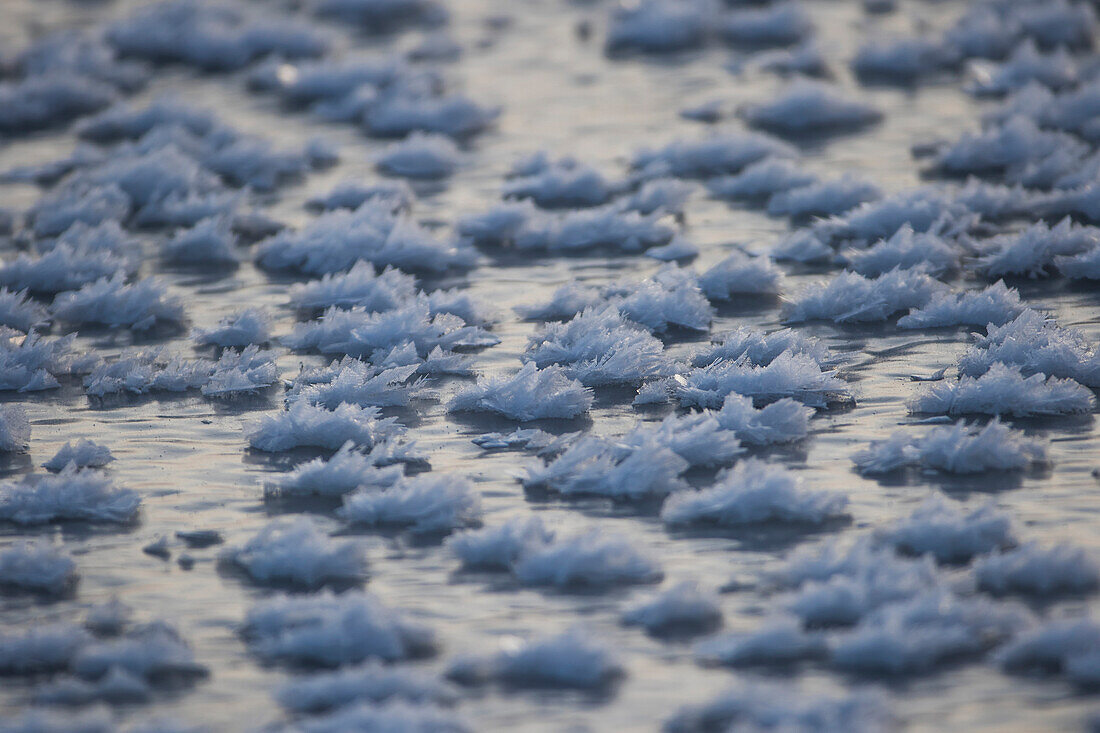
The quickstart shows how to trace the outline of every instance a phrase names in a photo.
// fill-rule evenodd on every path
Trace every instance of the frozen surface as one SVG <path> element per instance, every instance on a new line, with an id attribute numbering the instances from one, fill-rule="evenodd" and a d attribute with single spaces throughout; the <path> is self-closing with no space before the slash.
<path id="1" fill-rule="evenodd" d="M 0 676 L 0 729 L 52 731 L 343 730 L 995 731 L 1088 729 L 1100 710 L 1100 543 L 1095 389 L 1100 388 L 1100 182 L 1097 8 L 1085 0 L 726 2 L 719 0 L 505 3 L 482 0 L 115 0 L 103 2 L 7 0 L 0 13 Z"/>

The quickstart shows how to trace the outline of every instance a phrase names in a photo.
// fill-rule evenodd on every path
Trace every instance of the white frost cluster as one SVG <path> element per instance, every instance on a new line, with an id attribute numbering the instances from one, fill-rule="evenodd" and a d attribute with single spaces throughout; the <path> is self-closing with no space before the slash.
<path id="1" fill-rule="evenodd" d="M 108 447 L 86 439 L 81 439 L 75 443 L 67 442 L 55 455 L 42 465 L 48 470 L 54 472 L 59 472 L 72 462 L 77 468 L 103 468 L 115 459 Z"/>
<path id="2" fill-rule="evenodd" d="M 127 327 L 137 331 L 148 330 L 159 323 L 177 326 L 183 323 L 185 317 L 184 308 L 179 300 L 167 294 L 166 288 L 154 279 L 143 279 L 128 285 L 121 273 L 108 278 L 100 279 L 77 290 L 60 294 L 54 301 L 51 312 L 55 319 L 74 324 L 100 324 L 111 327 Z"/>
<path id="3" fill-rule="evenodd" d="M 10 480 L 0 483 L 0 519 L 22 524 L 38 524 L 62 520 L 117 522 L 127 522 L 135 516 L 142 498 L 133 490 L 118 487 L 104 473 L 90 469 L 79 469 L 74 465 L 70 465 L 55 474 L 31 475 L 19 480 Z"/>
<path id="4" fill-rule="evenodd" d="M 404 140 L 390 145 L 378 158 L 377 163 L 379 168 L 388 174 L 417 179 L 436 179 L 450 176 L 456 169 L 460 156 L 458 148 L 451 138 L 445 135 L 414 132 Z"/>
<path id="5" fill-rule="evenodd" d="M 369 262 L 358 261 L 346 272 L 326 274 L 320 279 L 291 287 L 291 302 L 299 309 L 323 309 L 331 307 L 359 307 L 371 312 L 392 310 L 413 299 L 416 293 L 415 278 L 393 267 L 387 267 L 379 273 Z"/>
<path id="6" fill-rule="evenodd" d="M 416 462 L 421 458 L 416 451 L 414 443 L 380 442 L 367 452 L 358 449 L 352 441 L 348 441 L 327 460 L 319 457 L 299 465 L 289 472 L 264 485 L 265 495 L 274 496 L 301 495 L 340 496 L 361 487 L 384 488 L 391 486 L 404 475 L 403 468 L 393 464 L 399 462 Z"/>
<path id="7" fill-rule="evenodd" d="M 705 366 L 719 360 L 736 361 L 745 356 L 753 365 L 766 366 L 786 351 L 810 357 L 822 367 L 836 363 L 836 358 L 831 355 L 824 343 L 788 328 L 768 333 L 741 326 L 734 330 L 720 335 L 721 341 L 715 339 L 712 344 L 692 355 L 692 365 L 698 367 Z"/>
<path id="8" fill-rule="evenodd" d="M 684 2 L 673 0 L 643 0 L 636 4 L 628 6 L 616 5 L 612 11 L 607 32 L 606 45 L 609 51 L 638 51 L 650 53 L 662 53 L 695 47 L 704 42 L 710 31 L 713 19 L 711 5 L 703 0 L 691 0 Z"/>
<path id="9" fill-rule="evenodd" d="M 361 544 L 354 540 L 336 540 L 323 531 L 317 522 L 307 517 L 274 519 L 240 547 L 229 547 L 218 556 L 221 562 L 238 567 L 253 579 L 261 583 L 284 583 L 314 589 L 329 583 L 358 583 L 365 579 L 367 572 L 367 561 Z"/>
<path id="10" fill-rule="evenodd" d="M 750 524 L 772 523 L 819 524 L 845 515 L 846 498 L 838 494 L 802 489 L 800 477 L 788 469 L 751 458 L 719 474 L 711 487 L 698 491 L 685 491 L 669 496 L 661 511 L 661 518 L 668 526 L 695 525 L 729 527 Z"/>
<path id="11" fill-rule="evenodd" d="M 707 408 L 721 408 L 729 394 L 736 393 L 764 402 L 788 397 L 813 407 L 824 407 L 830 403 L 851 401 L 851 392 L 846 382 L 836 376 L 836 370 L 822 368 L 811 356 L 793 351 L 784 351 L 765 366 L 757 366 L 746 356 L 733 360 L 718 360 L 675 377 L 667 382 L 673 396 L 684 406 L 695 406 Z"/>
<path id="12" fill-rule="evenodd" d="M 273 385 L 277 378 L 277 370 L 274 360 L 274 352 L 260 350 L 258 346 L 252 345 L 237 351 L 231 348 L 225 349 L 218 360 L 213 365 L 209 380 L 201 386 L 201 392 L 206 397 L 223 399 L 255 393 Z"/>
<path id="13" fill-rule="evenodd" d="M 890 237 L 864 250 L 855 250 L 846 254 L 845 258 L 848 268 L 867 277 L 878 277 L 894 269 L 909 270 L 915 269 L 936 277 L 959 269 L 960 254 L 956 245 L 932 231 L 917 233 L 906 223 Z"/>
<path id="14" fill-rule="evenodd" d="M 490 412 L 523 422 L 539 419 L 570 419 L 586 413 L 593 403 L 593 395 L 579 382 L 569 377 L 560 366 L 552 365 L 540 370 L 533 362 L 526 362 L 515 374 L 492 377 L 479 377 L 476 385 L 459 391 L 448 405 L 448 410 L 455 412 Z"/>
<path id="15" fill-rule="evenodd" d="M 980 255 L 975 265 L 985 274 L 992 277 L 1007 275 L 1025 275 L 1032 278 L 1044 276 L 1055 266 L 1061 269 L 1070 269 L 1064 266 L 1072 262 L 1071 257 L 1090 251 L 1100 246 L 1100 230 L 1094 227 L 1074 225 L 1067 216 L 1053 227 L 1044 222 L 1039 222 L 1016 234 L 1002 234 L 980 243 Z"/>
<path id="16" fill-rule="evenodd" d="M 998 362 L 1018 367 L 1026 375 L 1040 373 L 1074 380 L 1091 387 L 1100 386 L 1100 360 L 1095 349 L 1079 331 L 1059 327 L 1054 321 L 1031 309 L 1027 309 L 1014 319 L 1000 326 L 993 325 L 988 328 L 986 336 L 977 336 L 974 343 L 959 359 L 958 367 L 961 374 L 974 377 L 982 375 Z"/>
<path id="17" fill-rule="evenodd" d="M 390 486 L 380 490 L 376 487 L 366 486 L 344 495 L 340 515 L 353 524 L 383 527 L 387 526 L 406 527 L 413 533 L 421 534 L 445 532 L 479 522 L 481 514 L 480 495 L 469 480 L 457 474 L 424 473 L 416 476 L 399 478 Z"/>
<path id="18" fill-rule="evenodd" d="M 356 404 L 362 406 L 406 406 L 411 398 L 419 396 L 420 380 L 410 383 L 406 382 L 419 368 L 417 363 L 395 367 L 381 368 L 350 357 L 345 357 L 325 367 L 302 371 L 288 387 L 287 398 L 290 402 L 302 400 L 331 409 L 342 403 Z"/>
<path id="19" fill-rule="evenodd" d="M 750 397 L 732 392 L 726 396 L 721 409 L 715 416 L 720 426 L 726 430 L 733 431 L 741 442 L 750 445 L 768 445 L 794 442 L 805 437 L 809 431 L 809 421 L 816 411 L 790 398 L 783 398 L 759 408 L 755 407 Z"/>
<path id="20" fill-rule="evenodd" d="M 710 301 L 725 301 L 739 295 L 769 294 L 773 295 L 779 292 L 782 276 L 781 272 L 768 260 L 762 257 L 751 257 L 736 251 L 709 268 L 698 276 L 698 286 Z"/>
<path id="21" fill-rule="evenodd" d="M 982 473 L 990 471 L 1021 470 L 1046 461 L 1046 441 L 1026 437 L 1022 431 L 1011 429 L 995 418 L 981 428 L 959 420 L 954 425 L 933 427 L 920 436 L 898 431 L 885 440 L 872 442 L 868 447 L 854 454 L 852 458 L 858 469 L 864 474 L 883 474 L 908 466 L 960 474 Z"/>
<path id="22" fill-rule="evenodd" d="M 76 579 L 75 564 L 68 554 L 60 551 L 47 541 L 42 540 L 33 542 L 25 541 L 14 544 L 0 551 L 0 586 L 6 586 L 24 590 L 36 591 L 54 594 L 59 593 L 72 586 Z"/>
<path id="23" fill-rule="evenodd" d="M 847 98 L 833 87 L 817 81 L 797 81 L 772 101 L 748 107 L 744 113 L 746 121 L 754 126 L 776 131 L 788 135 L 816 134 L 823 131 L 859 129 L 881 119 L 883 114 L 870 105 Z"/>
<path id="24" fill-rule="evenodd" d="M 715 295 L 703 292 L 703 276 L 697 279 L 692 271 L 669 264 L 662 267 L 649 277 L 638 281 L 621 279 L 601 287 L 587 286 L 572 282 L 557 289 L 548 303 L 517 309 L 525 317 L 535 319 L 568 319 L 586 309 L 600 313 L 603 320 L 614 316 L 607 312 L 617 310 L 625 317 L 653 331 L 661 332 L 672 326 L 702 331 L 707 330 L 714 315 L 707 298 L 722 297 L 723 289 L 737 291 L 739 278 L 750 273 L 738 270 L 736 263 L 730 262 L 727 272 L 720 268 L 712 273 L 708 282 Z M 769 272 L 769 266 L 761 268 L 751 268 L 754 274 Z"/>
<path id="25" fill-rule="evenodd" d="M 967 562 L 976 556 L 1012 547 L 1016 544 L 1014 524 L 1008 515 L 997 510 L 991 502 L 985 502 L 970 510 L 959 503 L 948 499 L 939 492 L 930 495 L 905 519 L 878 533 L 878 537 L 903 552 L 914 555 L 932 554 L 939 562 L 952 563 Z"/>
<path id="26" fill-rule="evenodd" d="M 840 273 L 827 282 L 806 286 L 786 308 L 785 317 L 788 322 L 795 322 L 820 319 L 838 322 L 865 322 L 885 320 L 898 311 L 925 306 L 937 292 L 946 291 L 946 286 L 921 272 L 894 269 L 876 277 L 868 278 L 853 272 Z"/>
<path id="27" fill-rule="evenodd" d="M 27 448 L 31 434 L 31 425 L 23 408 L 17 405 L 5 405 L 0 410 L 0 451 L 8 453 L 22 451 Z"/>
<path id="28" fill-rule="evenodd" d="M 462 217 L 455 228 L 466 239 L 486 245 L 511 246 L 519 250 L 555 253 L 580 252 L 602 248 L 626 252 L 637 252 L 666 245 L 673 241 L 676 230 L 666 222 L 666 212 L 660 208 L 645 214 L 630 208 L 633 202 L 614 201 L 603 206 L 563 212 L 549 212 L 538 209 L 531 201 L 505 202 L 482 214 Z"/>
<path id="29" fill-rule="evenodd" d="M 124 352 L 114 361 L 100 364 L 93 369 L 84 380 L 85 393 L 99 398 L 105 395 L 126 392 L 134 394 L 145 394 L 153 392 L 181 392 L 202 387 L 208 382 L 214 367 L 211 361 L 204 359 L 186 359 L 168 354 L 162 349 L 148 349 L 136 351 L 131 350 Z"/>
<path id="30" fill-rule="evenodd" d="M 435 650 L 434 634 L 426 627 L 408 620 L 401 614 L 387 607 L 373 595 L 355 590 L 337 595 L 327 592 L 302 596 L 275 596 L 258 603 L 248 612 L 241 631 L 254 652 L 266 660 L 326 667 L 339 667 L 371 660 L 393 662 L 430 653 Z"/>
<path id="31" fill-rule="evenodd" d="M 791 188 L 773 195 L 768 201 L 767 212 L 772 215 L 783 215 L 796 219 L 841 215 L 865 203 L 878 200 L 882 194 L 878 187 L 871 183 L 848 174 L 838 178 L 819 181 L 802 187 Z"/>
<path id="32" fill-rule="evenodd" d="M 907 403 L 911 412 L 933 414 L 979 414 L 1024 416 L 1078 414 L 1091 412 L 1095 405 L 1095 398 L 1091 391 L 1077 382 L 1038 373 L 1025 377 L 1020 368 L 996 362 L 980 377 L 961 376 L 957 381 L 941 381 L 927 387 Z"/>
<path id="33" fill-rule="evenodd" d="M 965 325 L 982 326 L 1001 326 L 1019 316 L 1026 308 L 1016 289 L 1007 287 L 1002 279 L 984 289 L 953 293 L 942 291 L 936 292 L 926 304 L 913 310 L 898 320 L 898 326 L 904 328 L 929 328 Z"/>
<path id="34" fill-rule="evenodd" d="M 354 210 L 336 210 L 325 212 L 296 231 L 285 230 L 259 243 L 256 249 L 256 261 L 263 268 L 275 270 L 295 270 L 312 276 L 347 271 L 360 259 L 381 267 L 391 265 L 404 269 L 439 272 L 472 265 L 476 259 L 474 250 L 460 241 L 441 241 L 404 213 L 395 209 L 391 201 L 383 199 L 369 199 Z"/>
<path id="35" fill-rule="evenodd" d="M 512 644 L 490 657 L 463 657 L 452 665 L 448 675 L 463 681 L 472 682 L 494 681 L 513 686 L 586 689 L 599 688 L 625 673 L 622 665 L 606 645 L 579 628 L 575 627 L 557 635 Z"/>
<path id="36" fill-rule="evenodd" d="M 1100 562 L 1088 552 L 1070 544 L 1062 543 L 1045 547 L 1029 542 L 1018 547 L 979 558 L 974 564 L 974 572 L 979 587 L 996 594 L 1021 593 L 1044 597 L 1062 594 L 1083 593 L 1096 589 L 1100 584 Z"/>
<path id="37" fill-rule="evenodd" d="M 700 589 L 695 583 L 685 581 L 669 588 L 651 599 L 626 610 L 621 617 L 622 624 L 642 627 L 650 634 L 658 635 L 706 632 L 722 625 L 722 614 L 718 597 L 714 593 Z"/>
<path id="38" fill-rule="evenodd" d="M 215 327 L 208 329 L 194 329 L 190 336 L 198 345 L 212 345 L 220 347 L 244 347 L 254 344 L 264 344 L 270 340 L 270 318 L 266 313 L 257 309 L 246 309 L 221 319 Z"/>
<path id="39" fill-rule="evenodd" d="M 418 355 L 426 356 L 437 347 L 449 351 L 456 347 L 481 347 L 496 345 L 500 340 L 480 327 L 467 325 L 463 319 L 450 313 L 433 314 L 427 299 L 418 299 L 389 311 L 370 312 L 360 307 L 344 310 L 334 307 L 327 309 L 319 319 L 299 324 L 292 333 L 282 341 L 293 350 L 314 350 L 324 354 L 338 354 L 356 357 L 368 357 L 379 351 L 384 353 L 412 341 Z"/>
<path id="40" fill-rule="evenodd" d="M 671 368 L 662 343 L 643 328 L 625 319 L 615 305 L 588 308 L 565 323 L 550 323 L 530 338 L 522 359 L 540 368 L 557 365 L 563 368 L 564 373 L 589 386 L 616 383 L 638 383 L 646 379 L 668 375 Z"/>
<path id="41" fill-rule="evenodd" d="M 771 156 L 784 157 L 798 157 L 795 149 L 778 139 L 761 133 L 724 133 L 694 141 L 678 140 L 656 150 L 645 149 L 636 153 L 632 165 L 648 177 L 666 176 L 670 175 L 683 178 L 707 178 L 715 176 L 736 174 L 748 166 Z"/>
<path id="42" fill-rule="evenodd" d="M 532 520 L 513 520 L 503 525 L 458 534 L 448 540 L 448 546 L 468 568 L 477 569 L 510 570 L 521 583 L 528 585 L 551 585 L 563 588 L 586 587 L 602 590 L 608 586 L 657 582 L 664 575 L 654 560 L 636 549 L 622 537 L 595 530 L 559 538 L 536 518 Z"/>
<path id="43" fill-rule="evenodd" d="M 620 441 L 612 441 L 596 436 L 586 436 L 576 441 L 545 465 L 540 461 L 529 466 L 523 480 L 524 486 L 541 488 L 568 497 L 593 495 L 622 500 L 654 498 L 682 489 L 687 485 L 678 477 L 692 465 L 672 447 L 661 442 L 661 438 L 672 438 L 675 429 L 662 431 L 659 426 L 656 430 L 636 430 L 635 434 Z M 722 431 L 712 417 L 701 432 L 681 436 L 681 449 L 709 464 L 711 456 L 717 455 L 718 462 L 729 463 L 742 449 L 732 432 Z M 708 439 L 716 439 L 713 453 L 707 453 Z"/>
<path id="44" fill-rule="evenodd" d="M 890 719 L 881 700 L 874 695 L 863 693 L 835 696 L 809 694 L 792 685 L 777 683 L 739 685 L 702 704 L 684 707 L 663 724 L 666 733 L 703 733 L 714 730 L 765 730 L 818 731 L 831 730 L 855 733 L 872 733 L 890 728 Z"/>
<path id="45" fill-rule="evenodd" d="M 303 401 L 295 401 L 283 412 L 267 416 L 246 428 L 246 435 L 252 448 L 267 452 L 277 452 L 299 447 L 313 447 L 336 451 L 349 441 L 366 448 L 371 448 L 381 441 L 400 436 L 406 430 L 392 418 L 382 418 L 379 408 L 342 404 L 331 410 Z"/>
<path id="46" fill-rule="evenodd" d="M 504 186 L 503 193 L 505 197 L 532 200 L 540 207 L 590 207 L 606 203 L 617 189 L 600 172 L 571 158 L 552 160 L 543 151 L 521 161 L 512 171 L 512 177 Z"/>
<path id="47" fill-rule="evenodd" d="M 295 678 L 279 688 L 275 696 L 283 707 L 291 711 L 314 713 L 345 707 L 358 702 L 380 703 L 390 701 L 399 701 L 418 704 L 450 705 L 456 700 L 457 692 L 453 686 L 430 674 L 387 666 L 375 661 L 362 665 Z"/>

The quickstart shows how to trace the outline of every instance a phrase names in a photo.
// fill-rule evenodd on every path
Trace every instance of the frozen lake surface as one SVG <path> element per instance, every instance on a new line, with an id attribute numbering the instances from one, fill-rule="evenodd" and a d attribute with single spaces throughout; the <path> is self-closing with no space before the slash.
<path id="1" fill-rule="evenodd" d="M 564 0 L 170 0 L 6 0 L 0 8 L 0 230 L 0 731 L 145 730 L 805 731 L 1084 730 L 1100 721 L 1100 622 L 1091 617 L 1100 587 L 1100 437 L 1093 417 L 1100 380 L 1100 98 L 1096 6 L 1088 2 L 864 0 L 568 2 Z"/>

